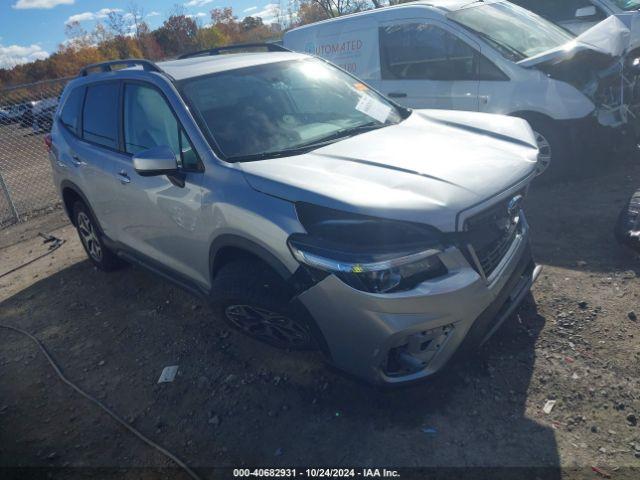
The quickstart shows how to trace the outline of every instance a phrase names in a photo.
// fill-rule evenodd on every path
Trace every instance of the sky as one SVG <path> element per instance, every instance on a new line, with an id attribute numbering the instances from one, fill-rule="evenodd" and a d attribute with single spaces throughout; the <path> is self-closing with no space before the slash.
<path id="1" fill-rule="evenodd" d="M 66 40 L 65 33 L 65 23 L 76 20 L 87 30 L 92 30 L 98 20 L 105 19 L 110 9 L 119 9 L 126 13 L 133 0 L 0 0 L 0 68 L 10 68 L 17 64 L 44 58 L 57 50 L 59 44 Z M 210 21 L 209 11 L 215 8 L 232 7 L 235 15 L 241 19 L 249 15 L 262 17 L 265 23 L 272 23 L 279 6 L 289 2 L 281 0 L 134 0 L 135 4 L 143 9 L 146 21 L 153 30 L 161 25 L 176 5 L 182 5 L 188 15 L 193 15 L 203 26 Z"/>

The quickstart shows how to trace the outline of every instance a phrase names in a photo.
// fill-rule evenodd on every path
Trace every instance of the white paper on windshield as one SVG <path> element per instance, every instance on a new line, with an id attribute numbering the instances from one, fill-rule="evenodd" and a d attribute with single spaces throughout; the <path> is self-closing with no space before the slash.
<path id="1" fill-rule="evenodd" d="M 357 110 L 365 114 L 382 123 L 385 123 L 391 112 L 391 107 L 367 94 L 362 94 L 360 99 L 356 107 Z"/>

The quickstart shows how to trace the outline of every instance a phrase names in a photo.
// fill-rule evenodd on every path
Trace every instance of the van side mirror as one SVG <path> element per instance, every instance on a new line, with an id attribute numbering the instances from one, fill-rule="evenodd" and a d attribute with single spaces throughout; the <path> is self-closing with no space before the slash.
<path id="1" fill-rule="evenodd" d="M 597 15 L 597 11 L 596 7 L 592 5 L 593 6 L 589 6 L 577 9 L 575 13 L 575 18 L 578 19 L 586 19 L 594 17 Z"/>
<path id="2" fill-rule="evenodd" d="M 133 156 L 133 164 L 134 168 L 139 175 L 145 176 L 172 175 L 178 173 L 178 165 L 176 156 L 170 147 L 166 146 L 159 146 L 138 153 Z"/>

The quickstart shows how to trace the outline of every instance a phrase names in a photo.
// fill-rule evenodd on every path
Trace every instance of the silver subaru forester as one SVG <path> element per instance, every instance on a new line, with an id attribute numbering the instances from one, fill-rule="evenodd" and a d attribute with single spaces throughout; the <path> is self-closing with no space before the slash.
<path id="1" fill-rule="evenodd" d="M 218 316 L 252 337 L 285 349 L 320 349 L 331 364 L 374 383 L 398 384 L 426 377 L 441 369 L 456 351 L 485 342 L 526 296 L 538 273 L 531 256 L 522 202 L 536 171 L 537 152 L 535 137 L 525 120 L 481 113 L 409 110 L 396 105 L 354 77 L 320 59 L 284 51 L 215 55 L 213 51 L 157 64 L 142 60 L 127 60 L 87 66 L 64 90 L 48 142 L 56 185 L 90 259 L 99 269 L 111 270 L 126 262 L 139 264 L 208 299 Z"/>

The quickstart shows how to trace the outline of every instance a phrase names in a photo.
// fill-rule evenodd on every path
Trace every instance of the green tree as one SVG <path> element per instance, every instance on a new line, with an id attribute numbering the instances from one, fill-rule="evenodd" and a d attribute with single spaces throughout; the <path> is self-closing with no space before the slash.
<path id="1" fill-rule="evenodd" d="M 198 32 L 198 27 L 195 21 L 183 14 L 178 15 L 174 14 L 164 21 L 163 25 L 158 29 L 153 32 L 156 41 L 167 56 L 176 56 L 196 49 L 198 40 L 197 38 Z"/>

